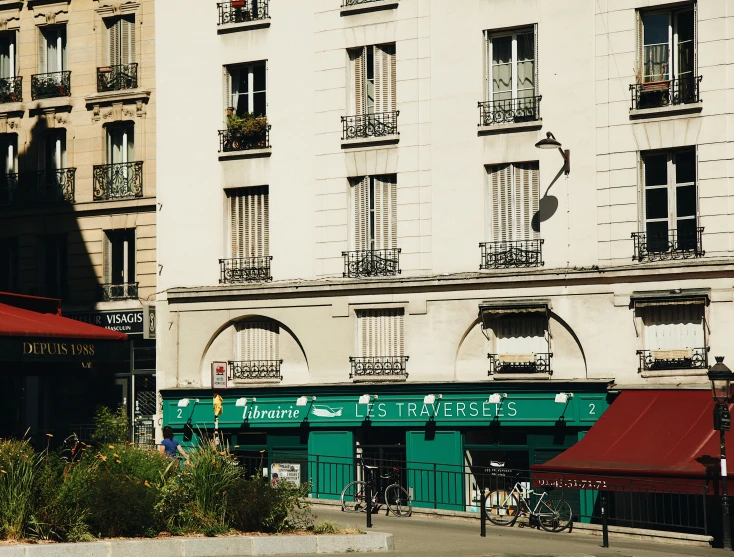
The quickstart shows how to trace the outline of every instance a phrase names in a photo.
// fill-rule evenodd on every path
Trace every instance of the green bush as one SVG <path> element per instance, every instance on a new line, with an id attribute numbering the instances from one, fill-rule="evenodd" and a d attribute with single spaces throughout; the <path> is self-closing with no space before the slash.
<path id="1" fill-rule="evenodd" d="M 283 481 L 275 487 L 257 477 L 250 479 L 241 479 L 232 486 L 228 494 L 228 506 L 227 521 L 235 529 L 246 532 L 281 532 L 289 530 L 308 528 L 313 527 L 313 517 L 310 511 L 310 505 L 302 499 L 308 495 L 309 489 L 308 485 L 297 486 L 289 482 Z"/>
<path id="2" fill-rule="evenodd" d="M 246 113 L 242 117 L 233 112 L 227 116 L 227 126 L 228 130 L 235 132 L 243 136 L 252 137 L 256 137 L 264 135 L 267 130 L 268 125 L 267 118 L 263 116 L 256 116 L 251 113 Z"/>
<path id="3" fill-rule="evenodd" d="M 120 406 L 115 413 L 105 406 L 98 406 L 93 419 L 95 427 L 92 438 L 95 442 L 104 443 L 123 443 L 129 441 L 129 420 L 124 406 Z"/>
<path id="4" fill-rule="evenodd" d="M 328 521 L 324 521 L 314 526 L 313 531 L 316 534 L 336 534 L 340 533 L 340 529 L 334 522 Z"/>

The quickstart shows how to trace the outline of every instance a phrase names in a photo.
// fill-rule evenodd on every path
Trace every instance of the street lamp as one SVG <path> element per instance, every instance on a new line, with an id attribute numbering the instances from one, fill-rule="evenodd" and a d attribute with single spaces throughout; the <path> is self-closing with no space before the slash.
<path id="1" fill-rule="evenodd" d="M 567 176 L 570 172 L 570 149 L 563 150 L 561 144 L 554 136 L 551 132 L 547 132 L 546 137 L 535 144 L 536 147 L 542 149 L 558 149 L 564 160 L 564 172 Z"/>
<path id="2" fill-rule="evenodd" d="M 731 381 L 734 377 L 734 373 L 723 363 L 724 357 L 717 355 L 715 365 L 709 368 L 708 377 L 711 382 L 713 397 L 716 404 L 714 410 L 714 429 L 720 431 L 720 441 L 721 491 L 722 495 L 721 500 L 723 524 L 723 549 L 732 551 L 729 511 L 725 437 L 725 433 L 730 430 L 731 418 L 728 405 L 730 396 Z"/>

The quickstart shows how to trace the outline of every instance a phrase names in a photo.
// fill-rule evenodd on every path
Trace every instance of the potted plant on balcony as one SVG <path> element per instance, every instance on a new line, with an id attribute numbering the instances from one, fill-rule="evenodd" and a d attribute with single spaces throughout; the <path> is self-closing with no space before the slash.
<path id="1" fill-rule="evenodd" d="M 246 0 L 232 0 L 231 4 L 232 8 L 244 8 L 246 3 Z"/>
<path id="2" fill-rule="evenodd" d="M 230 139 L 234 150 L 238 150 L 267 147 L 267 136 L 268 124 L 266 116 L 257 116 L 251 113 L 246 113 L 240 116 L 233 112 L 227 116 L 227 128 L 230 133 Z"/>

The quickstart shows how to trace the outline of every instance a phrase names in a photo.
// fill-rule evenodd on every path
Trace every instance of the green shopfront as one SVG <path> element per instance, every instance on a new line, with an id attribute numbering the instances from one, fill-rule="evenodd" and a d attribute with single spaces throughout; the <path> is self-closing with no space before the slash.
<path id="1" fill-rule="evenodd" d="M 313 498 L 338 499 L 342 488 L 361 474 L 354 459 L 374 460 L 404 469 L 402 480 L 413 494 L 414 505 L 454 510 L 476 510 L 476 484 L 471 475 L 496 468 L 528 470 L 531 465 L 544 463 L 576 443 L 608 407 L 607 382 L 496 382 L 490 383 L 415 383 L 370 385 L 239 388 L 219 391 L 224 403 L 218 423 L 221 436 L 247 464 L 249 473 L 270 475 L 275 471 L 285 471 L 301 482 L 311 482 Z M 214 432 L 212 389 L 163 389 L 163 424 L 172 426 L 185 445 L 195 443 L 199 435 Z"/>

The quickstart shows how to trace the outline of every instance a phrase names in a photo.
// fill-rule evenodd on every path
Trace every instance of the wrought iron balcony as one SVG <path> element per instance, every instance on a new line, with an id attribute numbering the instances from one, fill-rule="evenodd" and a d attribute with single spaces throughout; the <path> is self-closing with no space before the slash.
<path id="1" fill-rule="evenodd" d="M 637 110 L 701 102 L 699 91 L 699 86 L 702 76 L 690 76 L 681 78 L 633 84 L 629 86 L 631 94 L 631 110 Z"/>
<path id="2" fill-rule="evenodd" d="M 688 348 L 677 350 L 638 350 L 636 354 L 640 357 L 639 371 L 675 370 L 692 369 L 708 369 L 707 348 Z"/>
<path id="3" fill-rule="evenodd" d="M 253 21 L 268 19 L 270 18 L 268 11 L 269 0 L 231 0 L 233 1 L 218 3 L 217 5 L 219 16 L 218 25 L 237 23 L 243 23 Z"/>
<path id="4" fill-rule="evenodd" d="M 542 96 L 532 96 L 534 97 L 517 98 L 491 101 L 479 102 L 478 105 L 480 116 L 479 126 L 487 126 L 501 124 L 535 121 L 540 118 L 540 109 L 539 107 Z"/>
<path id="5" fill-rule="evenodd" d="M 18 182 L 19 175 L 15 173 L 0 175 L 0 207 L 9 207 L 15 205 L 18 201 Z"/>
<path id="6" fill-rule="evenodd" d="M 702 248 L 702 234 L 705 227 L 699 227 L 683 232 L 673 229 L 658 233 L 634 232 L 631 235 L 634 245 L 634 251 L 633 260 L 640 261 L 655 261 L 694 258 L 704 256 L 705 252 Z"/>
<path id="7" fill-rule="evenodd" d="M 490 367 L 488 375 L 512 373 L 523 374 L 532 374 L 541 373 L 552 374 L 551 361 L 553 353 L 536 353 L 534 354 L 519 354 L 515 355 L 497 354 L 487 354 L 490 361 Z"/>
<path id="8" fill-rule="evenodd" d="M 17 77 L 0 78 L 0 103 L 21 102 L 22 100 L 22 76 L 15 76 Z"/>
<path id="9" fill-rule="evenodd" d="M 377 138 L 400 135 L 397 128 L 397 119 L 399 115 L 399 110 L 386 112 L 348 116 L 342 116 L 341 120 L 343 128 L 342 140 L 346 140 L 370 138 Z"/>
<path id="10" fill-rule="evenodd" d="M 245 134 L 236 130 L 226 129 L 228 130 L 219 130 L 220 152 L 240 151 L 267 148 L 271 147 L 269 137 L 271 127 L 269 124 L 266 130 L 261 133 L 253 134 Z"/>
<path id="11" fill-rule="evenodd" d="M 137 62 L 129 64 L 116 65 L 101 67 L 97 67 L 97 92 L 117 91 L 135 88 L 138 86 L 137 74 L 138 66 Z"/>
<path id="12" fill-rule="evenodd" d="M 542 254 L 542 247 L 544 240 L 540 239 L 532 240 L 504 241 L 480 243 L 481 255 L 480 270 L 516 267 L 535 267 L 543 265 Z"/>
<path id="13" fill-rule="evenodd" d="M 33 100 L 49 98 L 71 96 L 70 81 L 71 71 L 56 72 L 41 74 L 36 74 L 31 76 L 31 94 Z"/>
<path id="14" fill-rule="evenodd" d="M 29 207 L 43 204 L 64 203 L 75 203 L 75 168 L 65 168 L 65 169 L 25 172 L 5 175 L 0 178 L 0 206 Z"/>
<path id="15" fill-rule="evenodd" d="M 341 252 L 344 259 L 344 269 L 343 276 L 353 278 L 379 276 L 391 276 L 400 274 L 399 261 L 400 247 L 395 249 L 375 250 L 368 250 L 345 252 Z"/>
<path id="16" fill-rule="evenodd" d="M 385 379 L 404 380 L 408 378 L 407 367 L 408 356 L 388 356 L 384 357 L 350 357 L 351 372 L 350 373 L 350 379 Z"/>
<path id="17" fill-rule="evenodd" d="M 244 380 L 250 381 L 255 380 L 282 380 L 281 369 L 282 359 L 280 360 L 262 360 L 228 361 L 228 378 L 233 381 Z"/>
<path id="18" fill-rule="evenodd" d="M 348 7 L 361 5 L 379 1 L 380 0 L 343 0 L 342 3 L 342 7 Z"/>
<path id="19" fill-rule="evenodd" d="M 126 283 L 112 284 L 110 283 L 101 285 L 102 291 L 102 297 L 103 301 L 111 301 L 133 299 L 138 299 L 138 282 L 133 282 L 131 283 Z"/>
<path id="20" fill-rule="evenodd" d="M 223 259 L 219 259 L 220 269 L 220 284 L 246 283 L 249 282 L 267 282 L 272 280 L 270 264 L 273 256 L 265 256 L 261 257 L 254 257 Z"/>
<path id="21" fill-rule="evenodd" d="M 114 200 L 135 197 L 143 197 L 143 161 L 107 164 L 93 166 L 93 200 Z"/>

